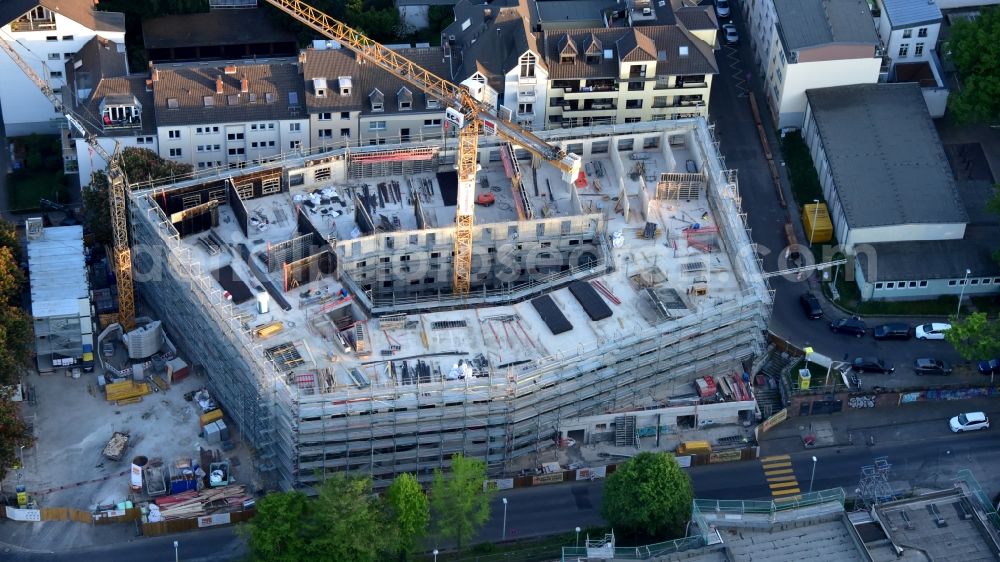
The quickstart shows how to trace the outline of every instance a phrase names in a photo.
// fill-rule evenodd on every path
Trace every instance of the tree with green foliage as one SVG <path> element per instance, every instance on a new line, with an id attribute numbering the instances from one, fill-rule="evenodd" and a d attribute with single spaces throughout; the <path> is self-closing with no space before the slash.
<path id="1" fill-rule="evenodd" d="M 26 423 L 19 415 L 18 404 L 12 400 L 13 393 L 15 389 L 11 386 L 0 386 L 0 481 L 4 478 L 9 467 L 17 466 L 19 461 L 17 453 L 22 447 L 30 447 L 35 442 Z"/>
<path id="2" fill-rule="evenodd" d="M 983 360 L 1000 357 L 1000 321 L 995 320 L 991 321 L 985 312 L 974 312 L 960 319 L 952 318 L 951 322 L 952 328 L 945 332 L 945 338 L 956 350 L 963 359 L 972 361 L 977 360 Z"/>
<path id="3" fill-rule="evenodd" d="M 105 171 L 96 171 L 92 175 L 90 184 L 82 188 L 81 193 L 83 205 L 83 228 L 94 237 L 95 242 L 101 245 L 110 244 L 113 240 L 113 231 L 110 218 L 109 181 Z"/>
<path id="4" fill-rule="evenodd" d="M 280 562 L 306 562 L 311 556 L 309 546 L 311 539 L 306 533 L 305 523 L 310 519 L 314 508 L 310 499 L 304 494 L 298 491 L 267 494 L 256 505 L 256 514 L 245 527 L 240 527 L 240 531 L 246 536 L 253 560 Z"/>
<path id="5" fill-rule="evenodd" d="M 1000 123 L 1000 8 L 990 7 L 981 9 L 981 16 L 973 20 L 961 18 L 953 20 L 949 39 L 946 48 L 961 77 L 961 88 L 951 92 L 948 105 L 958 122 L 981 122 L 991 124 Z"/>
<path id="6" fill-rule="evenodd" d="M 0 481 L 4 478 L 7 469 L 15 465 L 16 453 L 22 446 L 29 447 L 34 442 L 26 423 L 19 417 L 18 404 L 12 401 L 14 386 L 20 381 L 20 376 L 30 364 L 34 343 L 32 321 L 26 312 L 17 306 L 25 280 L 17 262 L 22 250 L 13 225 L 0 220 Z"/>
<path id="7" fill-rule="evenodd" d="M 434 518 L 436 535 L 440 539 L 453 539 L 460 550 L 486 522 L 490 514 L 490 502 L 494 494 L 493 490 L 486 490 L 484 484 L 486 480 L 486 463 L 479 459 L 467 458 L 460 454 L 452 456 L 451 472 L 448 477 L 439 469 L 435 470 L 431 488 L 431 507 Z"/>
<path id="8" fill-rule="evenodd" d="M 395 536 L 393 542 L 396 546 L 400 560 L 407 560 L 420 540 L 426 536 L 430 516 L 429 509 L 429 502 L 420 485 L 412 474 L 405 473 L 396 477 L 393 483 L 386 491 L 384 495 L 385 506 L 388 518 L 392 522 L 391 529 Z"/>
<path id="9" fill-rule="evenodd" d="M 653 539 L 662 539 L 664 534 L 679 535 L 690 517 L 693 497 L 693 488 L 688 474 L 682 470 L 673 456 L 665 453 L 642 452 L 618 467 L 606 480 L 601 515 L 614 529 L 633 534 L 641 534 Z"/>
<path id="10" fill-rule="evenodd" d="M 162 158 L 155 152 L 146 148 L 127 147 L 120 152 L 120 163 L 129 181 L 133 183 L 159 180 L 189 175 L 193 170 L 193 166 L 189 164 L 176 162 Z"/>
<path id="11" fill-rule="evenodd" d="M 337 474 L 325 481 L 320 489 L 316 504 L 315 517 L 309 526 L 311 535 L 315 535 L 310 548 L 316 559 L 347 560 L 359 562 L 375 562 L 383 559 L 383 555 L 394 550 L 390 537 L 389 527 L 379 502 L 373 495 L 370 478 Z"/>

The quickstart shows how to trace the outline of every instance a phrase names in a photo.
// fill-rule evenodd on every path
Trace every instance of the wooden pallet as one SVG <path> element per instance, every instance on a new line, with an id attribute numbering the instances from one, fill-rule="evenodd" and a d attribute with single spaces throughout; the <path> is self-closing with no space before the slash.
<path id="1" fill-rule="evenodd" d="M 121 406 L 131 404 L 139 403 L 143 401 L 143 396 L 136 396 L 134 397 L 118 400 L 116 401 L 116 405 Z"/>

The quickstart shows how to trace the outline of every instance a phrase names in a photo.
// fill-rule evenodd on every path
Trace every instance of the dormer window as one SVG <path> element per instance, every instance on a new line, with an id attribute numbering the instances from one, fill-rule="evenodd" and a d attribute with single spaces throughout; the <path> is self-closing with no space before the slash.
<path id="1" fill-rule="evenodd" d="M 440 109 L 441 105 L 438 99 L 428 95 L 426 97 L 426 105 L 427 109 Z"/>
<path id="2" fill-rule="evenodd" d="M 575 64 L 578 53 L 577 47 L 575 41 L 568 34 L 564 34 L 558 43 L 560 54 L 560 64 Z"/>
<path id="3" fill-rule="evenodd" d="M 413 94 L 407 87 L 403 86 L 397 91 L 398 107 L 398 111 L 407 111 L 412 110 L 413 98 Z"/>
<path id="4" fill-rule="evenodd" d="M 372 112 L 380 112 L 384 111 L 384 96 L 382 92 L 376 87 L 369 95 L 371 106 Z"/>
<path id="5" fill-rule="evenodd" d="M 341 96 L 350 96 L 352 91 L 352 80 L 350 76 L 339 76 L 338 79 L 338 88 Z"/>
<path id="6" fill-rule="evenodd" d="M 141 126 L 141 106 L 134 96 L 129 94 L 106 95 L 99 104 L 102 124 L 104 129 L 137 127 Z"/>
<path id="7" fill-rule="evenodd" d="M 600 62 L 602 57 L 602 42 L 592 33 L 585 42 L 585 55 L 587 64 L 596 64 Z"/>
<path id="8" fill-rule="evenodd" d="M 325 98 L 327 95 L 328 86 L 327 88 L 327 82 L 325 78 L 314 78 L 313 81 L 314 92 L 316 97 L 321 98 Z"/>

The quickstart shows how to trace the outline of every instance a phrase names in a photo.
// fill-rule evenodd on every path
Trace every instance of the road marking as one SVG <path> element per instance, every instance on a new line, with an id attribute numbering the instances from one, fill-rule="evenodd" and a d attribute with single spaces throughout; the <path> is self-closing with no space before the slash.
<path id="1" fill-rule="evenodd" d="M 770 482 L 781 482 L 796 481 L 796 477 L 793 475 L 789 475 L 785 476 L 768 476 L 767 479 Z"/>
<path id="2" fill-rule="evenodd" d="M 774 470 L 765 470 L 765 476 L 769 478 L 773 476 L 784 475 L 790 475 L 794 473 L 794 469 L 790 468 L 786 468 Z"/>
<path id="3" fill-rule="evenodd" d="M 799 484 L 795 481 L 788 481 L 786 482 L 782 482 L 770 483 L 769 486 L 772 490 L 777 490 L 777 489 L 793 487 L 797 488 Z"/>
<path id="4" fill-rule="evenodd" d="M 762 465 L 763 469 L 766 471 L 774 469 L 783 468 L 787 468 L 792 466 L 792 464 L 789 460 L 784 462 L 774 462 Z"/>
<path id="5" fill-rule="evenodd" d="M 763 463 L 768 463 L 777 461 L 781 460 L 790 461 L 790 457 L 787 453 L 782 455 L 778 455 L 762 457 L 759 460 Z"/>
<path id="6" fill-rule="evenodd" d="M 785 454 L 759 458 L 770 491 L 773 497 L 777 499 L 787 496 L 791 496 L 801 493 L 790 455 Z"/>
<path id="7" fill-rule="evenodd" d="M 800 494 L 801 492 L 799 488 L 791 488 L 783 490 L 772 490 L 772 496 L 780 496 L 796 494 Z"/>

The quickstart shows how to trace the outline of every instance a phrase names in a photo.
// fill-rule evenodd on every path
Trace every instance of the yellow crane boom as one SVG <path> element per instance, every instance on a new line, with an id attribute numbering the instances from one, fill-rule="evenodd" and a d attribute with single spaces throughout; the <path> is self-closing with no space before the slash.
<path id="1" fill-rule="evenodd" d="M 489 106 L 475 98 L 469 90 L 454 84 L 421 67 L 398 53 L 378 43 L 356 30 L 299 0 L 266 0 L 270 4 L 321 34 L 340 43 L 360 56 L 439 100 L 458 115 L 452 119 L 458 127 L 458 198 L 456 212 L 455 254 L 453 266 L 453 291 L 457 294 L 466 294 L 470 291 L 474 214 L 475 180 L 477 165 L 478 137 L 483 128 L 483 122 L 489 122 L 499 136 L 522 147 L 561 170 L 565 181 L 574 181 L 580 170 L 582 161 L 577 155 L 566 152 L 549 144 L 524 128 L 495 116 Z"/>
<path id="2" fill-rule="evenodd" d="M 125 175 L 119 164 L 120 147 L 117 141 L 113 153 L 109 153 L 98 141 L 96 135 L 89 131 L 53 91 L 46 81 L 40 78 L 7 40 L 0 40 L 0 47 L 47 98 L 57 111 L 63 114 L 69 124 L 81 134 L 92 150 L 108 163 L 109 193 L 113 231 L 113 257 L 118 283 L 119 323 L 126 332 L 135 327 L 134 290 L 132 272 L 131 253 L 127 235 L 126 186 Z"/>

